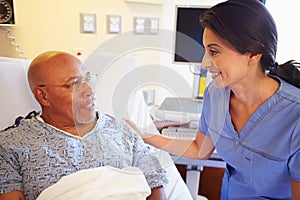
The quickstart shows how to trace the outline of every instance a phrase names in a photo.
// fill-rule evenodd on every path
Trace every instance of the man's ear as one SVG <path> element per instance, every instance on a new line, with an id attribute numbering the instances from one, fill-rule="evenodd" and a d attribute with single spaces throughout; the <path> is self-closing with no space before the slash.
<path id="1" fill-rule="evenodd" d="M 255 64 L 260 63 L 260 60 L 262 56 L 262 54 L 251 54 L 250 53 L 249 58 L 248 64 L 251 65 Z"/>
<path id="2" fill-rule="evenodd" d="M 36 87 L 38 88 L 35 88 L 33 92 L 35 97 L 39 103 L 43 106 L 48 106 L 49 104 L 48 98 L 48 94 L 46 90 L 40 87 Z"/>

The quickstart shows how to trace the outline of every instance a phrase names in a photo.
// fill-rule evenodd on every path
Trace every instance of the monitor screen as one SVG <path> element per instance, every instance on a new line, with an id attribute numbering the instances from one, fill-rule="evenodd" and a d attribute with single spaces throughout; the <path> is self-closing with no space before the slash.
<path id="1" fill-rule="evenodd" d="M 178 6 L 177 4 L 175 15 L 175 39 L 173 61 L 175 63 L 201 63 L 204 53 L 203 43 L 202 42 L 203 28 L 200 24 L 199 19 L 200 21 L 201 15 L 210 8 L 208 6 L 204 7 L 204 6 L 200 7 L 192 6 Z"/>

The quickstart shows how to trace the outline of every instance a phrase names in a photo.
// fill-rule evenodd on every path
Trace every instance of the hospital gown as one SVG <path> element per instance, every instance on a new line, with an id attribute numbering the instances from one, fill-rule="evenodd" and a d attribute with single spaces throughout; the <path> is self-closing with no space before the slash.
<path id="1" fill-rule="evenodd" d="M 59 181 L 61 177 L 71 174 L 80 170 L 98 167 L 107 165 L 119 168 L 123 168 L 129 166 L 139 167 L 145 176 L 149 186 L 153 188 L 166 184 L 167 180 L 164 170 L 159 163 L 158 159 L 149 152 L 149 147 L 145 145 L 140 136 L 131 129 L 126 123 L 121 120 L 102 113 L 98 113 L 98 121 L 94 129 L 83 137 L 75 136 L 57 129 L 39 120 L 37 116 L 33 116 L 28 119 L 21 119 L 19 125 L 13 128 L 0 132 L 0 194 L 15 190 L 19 190 L 23 191 L 27 200 L 33 200 L 46 188 L 54 184 Z"/>

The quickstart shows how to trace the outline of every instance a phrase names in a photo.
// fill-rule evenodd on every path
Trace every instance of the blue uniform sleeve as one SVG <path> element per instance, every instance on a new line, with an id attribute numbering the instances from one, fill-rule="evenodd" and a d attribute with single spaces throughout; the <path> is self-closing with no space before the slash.
<path id="1" fill-rule="evenodd" d="M 231 91 L 227 88 L 217 88 L 212 81 L 205 90 L 204 95 L 203 106 L 200 120 L 199 121 L 199 129 L 203 134 L 208 135 L 211 137 L 216 137 L 220 134 L 223 129 L 225 122 L 226 117 L 226 113 L 228 109 L 228 105 L 229 101 L 228 95 Z"/>
<path id="2" fill-rule="evenodd" d="M 292 155 L 289 160 L 288 166 L 289 168 L 292 180 L 299 182 L 300 182 L 300 143 L 300 119 L 299 119 L 295 129 L 294 130 L 293 136 L 291 142 L 291 149 L 290 151 Z"/>
<path id="3" fill-rule="evenodd" d="M 208 123 L 206 119 L 207 119 L 210 112 L 209 107 L 210 109 L 210 99 L 208 91 L 208 89 L 207 88 L 204 92 L 204 98 L 202 110 L 201 115 L 199 122 L 199 126 L 198 128 L 202 133 L 206 135 L 208 134 L 208 130 L 207 125 Z"/>

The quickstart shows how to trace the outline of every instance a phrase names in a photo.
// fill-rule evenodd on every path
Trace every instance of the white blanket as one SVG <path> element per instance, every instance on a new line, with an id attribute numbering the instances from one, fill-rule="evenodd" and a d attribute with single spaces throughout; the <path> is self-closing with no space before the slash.
<path id="1" fill-rule="evenodd" d="M 142 172 L 138 168 L 134 167 L 130 167 L 119 169 L 113 167 L 107 166 L 92 169 L 88 169 L 79 171 L 70 175 L 63 177 L 60 181 L 44 190 L 37 199 L 38 200 L 91 200 L 89 199 L 98 200 L 144 200 L 150 195 L 151 191 Z"/>

